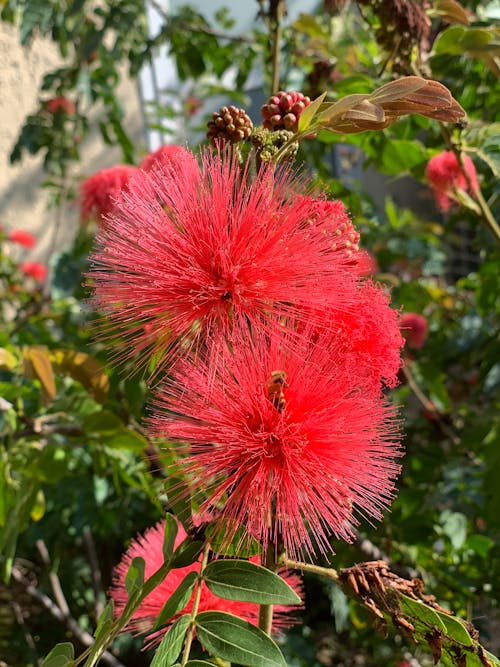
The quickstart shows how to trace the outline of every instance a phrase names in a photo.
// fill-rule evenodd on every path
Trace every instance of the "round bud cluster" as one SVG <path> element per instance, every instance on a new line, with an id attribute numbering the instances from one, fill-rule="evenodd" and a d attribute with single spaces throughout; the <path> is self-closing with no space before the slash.
<path id="1" fill-rule="evenodd" d="M 207 138 L 214 143 L 217 140 L 227 141 L 233 143 L 237 143 L 242 141 L 250 136 L 253 128 L 253 123 L 245 111 L 234 106 L 223 106 L 218 112 L 214 112 L 211 120 L 207 124 L 208 129 L 207 134 Z"/>
<path id="2" fill-rule="evenodd" d="M 263 118 L 263 126 L 267 129 L 274 131 L 283 129 L 296 133 L 298 128 L 298 121 L 302 112 L 311 102 L 310 98 L 299 92 L 292 91 L 288 92 L 280 91 L 269 99 L 267 103 L 262 106 L 261 111 Z"/>
<path id="3" fill-rule="evenodd" d="M 281 148 L 295 135 L 292 131 L 282 130 L 272 132 L 264 128 L 257 128 L 252 134 L 251 141 L 257 152 L 258 159 L 261 163 L 270 161 L 277 152 Z M 280 157 L 284 161 L 290 161 L 294 159 L 298 150 L 298 142 L 292 142 L 287 148 L 285 153 Z"/>

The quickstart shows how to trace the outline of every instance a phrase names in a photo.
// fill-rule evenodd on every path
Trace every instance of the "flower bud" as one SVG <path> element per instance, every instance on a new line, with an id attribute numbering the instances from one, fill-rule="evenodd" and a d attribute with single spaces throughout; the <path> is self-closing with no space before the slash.
<path id="1" fill-rule="evenodd" d="M 242 141 L 250 136 L 253 128 L 253 124 L 251 120 L 244 110 L 231 105 L 228 107 L 222 107 L 219 111 L 213 113 L 212 120 L 207 123 L 208 130 L 207 137 L 213 144 L 218 140 L 234 143 Z"/>

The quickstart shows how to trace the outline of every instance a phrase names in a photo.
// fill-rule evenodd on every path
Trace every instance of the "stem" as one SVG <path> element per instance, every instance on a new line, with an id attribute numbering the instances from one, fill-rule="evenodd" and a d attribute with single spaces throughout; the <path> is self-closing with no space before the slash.
<path id="1" fill-rule="evenodd" d="M 184 646 L 181 662 L 181 667 L 184 667 L 188 661 L 191 647 L 194 637 L 196 622 L 196 618 L 198 611 L 201 598 L 203 579 L 203 574 L 208 561 L 209 548 L 209 544 L 207 543 L 204 548 L 198 581 L 190 619 L 190 622 Z"/>
<path id="2" fill-rule="evenodd" d="M 261 604 L 259 612 L 259 628 L 269 636 L 271 636 L 273 617 L 273 605 Z M 265 567 L 274 573 L 277 570 L 278 564 L 275 554 L 274 549 L 268 548 L 266 555 Z"/>
<path id="3" fill-rule="evenodd" d="M 288 568 L 293 569 L 299 569 L 303 571 L 310 572 L 322 576 L 329 578 L 335 581 L 339 581 L 339 576 L 337 570 L 312 564 L 305 563 L 298 561 L 290 560 L 285 558 L 283 561 L 283 565 Z"/>
<path id="4" fill-rule="evenodd" d="M 269 16 L 270 22 L 271 57 L 271 70 L 272 74 L 271 85 L 271 95 L 275 94 L 279 90 L 280 70 L 281 42 L 282 32 L 281 21 L 285 12 L 285 4 L 284 0 L 270 0 Z"/>

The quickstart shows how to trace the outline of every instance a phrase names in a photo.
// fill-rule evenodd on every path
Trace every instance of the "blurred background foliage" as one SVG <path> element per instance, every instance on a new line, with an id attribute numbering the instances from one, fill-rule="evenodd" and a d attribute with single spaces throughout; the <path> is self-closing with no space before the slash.
<path id="1" fill-rule="evenodd" d="M 335 568 L 384 557 L 404 576 L 420 576 L 441 604 L 475 625 L 485 646 L 494 653 L 500 648 L 500 499 L 498 249 L 490 232 L 470 209 L 456 207 L 443 216 L 434 207 L 424 174 L 429 158 L 455 143 L 473 158 L 486 202 L 499 218 L 500 125 L 498 121 L 500 8 L 497 2 L 427 2 L 323 0 L 313 13 L 283 19 L 280 85 L 315 97 L 327 89 L 330 101 L 352 93 L 366 93 L 397 76 L 416 73 L 444 82 L 467 111 L 469 124 L 452 128 L 419 116 L 409 116 L 384 131 L 350 135 L 324 134 L 302 144 L 298 160 L 305 159 L 326 190 L 346 203 L 361 233 L 362 245 L 377 261 L 376 279 L 391 288 L 394 307 L 426 317 L 429 337 L 419 350 L 407 346 L 400 384 L 391 394 L 404 419 L 406 457 L 392 511 L 376 529 L 363 522 L 355 545 L 335 544 Z M 93 632 L 114 567 L 131 537 L 157 521 L 168 506 L 160 447 L 146 438 L 142 425 L 147 399 L 145 382 L 110 365 L 108 352 L 93 336 L 97 316 L 85 302 L 87 288 L 81 286 L 94 227 L 81 227 L 71 248 L 53 253 L 50 280 L 43 284 L 21 272 L 12 244 L 4 234 L 0 240 L 1 329 L 0 334 L 0 543 L 1 561 L 0 664 L 36 666 L 57 640 L 85 644 L 84 632 Z M 273 2 L 259 2 L 254 30 L 238 39 L 229 10 L 205 16 L 187 4 L 167 15 L 155 37 L 149 34 L 144 5 L 136 0 L 83 1 L 7 0 L 1 3 L 1 20 L 17 24 L 23 45 L 40 33 L 57 43 L 64 64 L 43 78 L 39 108 L 27 118 L 10 157 L 14 161 L 41 151 L 56 204 L 68 182 L 76 193 L 71 174 L 89 130 L 89 110 L 99 106 L 102 141 L 121 147 L 125 163 L 139 159 L 123 124 L 123 110 L 114 92 L 124 63 L 134 77 L 162 44 L 166 45 L 187 88 L 181 115 L 174 105 L 157 105 L 154 119 L 178 119 L 182 137 L 173 133 L 172 142 L 199 135 L 222 93 L 238 104 L 249 102 L 244 89 L 252 70 L 261 72 L 266 96 L 272 92 L 269 41 Z M 399 667 L 432 665 L 432 655 L 399 632 L 386 638 L 374 631 L 372 618 L 336 585 L 307 575 L 304 623 L 288 633 L 282 647 L 291 666 L 357 665 Z M 126 634 L 112 648 L 122 664 L 130 666 L 150 664 L 151 654 L 140 650 L 140 642 Z M 63 96 L 74 102 L 73 112 L 48 113 L 46 100 Z M 58 580 L 69 610 L 58 618 L 47 604 L 64 605 L 53 586 Z M 76 634 L 68 618 L 76 620 L 81 632 Z M 408 194 L 400 206 L 400 187 Z"/>

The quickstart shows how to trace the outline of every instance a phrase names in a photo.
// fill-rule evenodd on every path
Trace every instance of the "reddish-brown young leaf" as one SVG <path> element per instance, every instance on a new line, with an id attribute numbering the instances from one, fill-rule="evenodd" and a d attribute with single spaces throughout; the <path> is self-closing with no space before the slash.
<path id="1" fill-rule="evenodd" d="M 415 76 L 408 76 L 388 83 L 375 90 L 369 97 L 369 100 L 374 103 L 384 105 L 385 103 L 401 99 L 417 91 L 426 86 L 427 82 L 425 79 Z"/>
<path id="2" fill-rule="evenodd" d="M 433 11 L 441 17 L 446 23 L 460 23 L 464 25 L 470 25 L 470 16 L 466 9 L 462 7 L 460 3 L 455 0 L 436 0 L 433 7 Z"/>
<path id="3" fill-rule="evenodd" d="M 328 125 L 333 119 L 333 118 L 342 116 L 347 111 L 355 107 L 363 101 L 369 98 L 369 95 L 365 94 L 350 94 L 335 102 L 327 105 L 326 104 L 324 109 L 316 120 L 323 126 L 328 127 Z"/>

